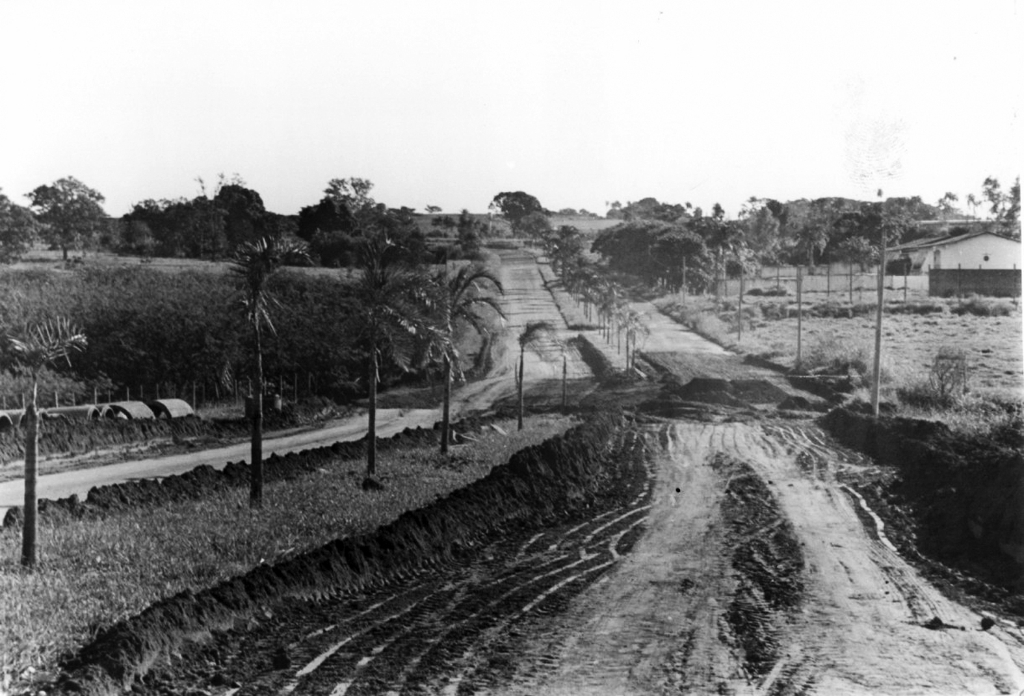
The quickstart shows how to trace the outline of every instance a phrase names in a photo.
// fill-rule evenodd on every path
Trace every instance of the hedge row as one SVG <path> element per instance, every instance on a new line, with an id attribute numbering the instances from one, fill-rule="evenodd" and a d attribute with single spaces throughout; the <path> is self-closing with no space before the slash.
<path id="1" fill-rule="evenodd" d="M 215 630 L 226 630 L 246 620 L 261 608 L 289 599 L 313 599 L 380 585 L 453 561 L 457 556 L 506 532 L 539 526 L 560 518 L 572 518 L 603 498 L 623 499 L 634 494 L 644 477 L 643 448 L 640 439 L 626 430 L 622 414 L 601 414 L 562 435 L 516 453 L 508 463 L 497 467 L 486 477 L 420 509 L 406 513 L 374 533 L 351 538 L 343 538 L 275 566 L 263 566 L 197 594 L 184 593 L 155 604 L 137 616 L 120 623 L 102 633 L 64 666 L 65 673 L 56 685 L 57 693 L 114 694 L 122 692 L 156 663 L 181 650 L 187 642 Z"/>

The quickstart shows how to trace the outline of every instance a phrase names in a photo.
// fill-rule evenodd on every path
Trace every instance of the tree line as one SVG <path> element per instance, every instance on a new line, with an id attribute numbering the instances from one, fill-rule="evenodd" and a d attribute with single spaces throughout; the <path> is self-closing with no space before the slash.
<path id="1" fill-rule="evenodd" d="M 265 238 L 300 240 L 307 243 L 309 262 L 331 267 L 352 267 L 358 264 L 358 249 L 364 229 L 384 229 L 399 245 L 406 260 L 414 264 L 435 262 L 441 258 L 477 258 L 483 225 L 465 211 L 450 227 L 459 231 L 456 242 L 440 249 L 427 248 L 426 234 L 417 223 L 413 208 L 388 206 L 372 199 L 373 182 L 359 177 L 330 179 L 318 202 L 301 208 L 297 215 L 282 215 L 267 210 L 261 196 L 236 174 L 229 177 L 221 174 L 211 187 L 198 177 L 199 195 L 169 199 L 147 199 L 132 205 L 131 210 L 120 218 L 109 218 L 103 208 L 104 195 L 73 177 L 65 177 L 29 192 L 30 206 L 17 206 L 0 191 L 0 263 L 16 262 L 38 239 L 61 251 L 66 261 L 70 251 L 98 249 L 139 256 L 227 260 L 238 246 Z"/>

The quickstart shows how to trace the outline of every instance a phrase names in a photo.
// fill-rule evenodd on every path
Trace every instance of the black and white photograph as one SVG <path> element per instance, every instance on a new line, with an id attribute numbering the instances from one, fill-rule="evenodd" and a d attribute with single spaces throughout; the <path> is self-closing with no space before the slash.
<path id="1" fill-rule="evenodd" d="M 0 696 L 695 696 L 1024 695 L 1024 349 L 1020 196 L 1024 37 L 1021 0 L 635 0 L 381 0 L 0 1 Z"/>

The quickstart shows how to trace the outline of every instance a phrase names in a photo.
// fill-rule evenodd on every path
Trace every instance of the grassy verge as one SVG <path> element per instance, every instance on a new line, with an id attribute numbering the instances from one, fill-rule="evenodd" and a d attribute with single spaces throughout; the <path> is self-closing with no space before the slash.
<path id="1" fill-rule="evenodd" d="M 598 325 L 587 319 L 582 307 L 577 304 L 563 286 L 561 281 L 554 273 L 550 265 L 538 263 L 538 268 L 543 280 L 567 326 L 571 330 L 580 330 L 597 329 Z"/>
<path id="2" fill-rule="evenodd" d="M 385 491 L 367 494 L 359 486 L 363 473 L 362 461 L 337 461 L 306 478 L 267 486 L 265 509 L 255 514 L 249 510 L 247 490 L 226 491 L 206 499 L 121 514 L 103 520 L 73 521 L 58 525 L 41 523 L 41 566 L 33 573 L 24 572 L 18 563 L 21 539 L 15 531 L 0 532 L 0 685 L 28 677 L 28 669 L 47 670 L 62 656 L 91 640 L 101 630 L 163 598 L 185 590 L 199 590 L 263 564 L 272 564 L 337 538 L 367 532 L 487 474 L 493 466 L 507 461 L 513 452 L 567 430 L 572 420 L 549 415 L 528 418 L 527 429 L 517 432 L 513 421 L 497 423 L 508 435 L 489 430 L 467 445 L 460 445 L 446 461 L 431 446 L 392 450 L 383 455 L 378 465 Z"/>

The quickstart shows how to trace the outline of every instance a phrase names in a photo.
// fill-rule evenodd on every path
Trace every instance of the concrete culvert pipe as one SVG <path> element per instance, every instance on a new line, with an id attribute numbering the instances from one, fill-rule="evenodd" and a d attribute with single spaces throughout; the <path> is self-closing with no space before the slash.
<path id="1" fill-rule="evenodd" d="M 60 417 L 70 420 L 93 420 L 99 417 L 99 409 L 93 405 L 58 407 L 45 409 L 44 416 L 48 418 Z"/>
<path id="2" fill-rule="evenodd" d="M 155 418 L 154 412 L 143 402 L 135 401 L 124 401 L 107 404 L 106 406 L 108 410 L 105 417 L 112 418 L 121 418 L 133 420 L 142 420 Z"/>
<path id="3" fill-rule="evenodd" d="M 193 409 L 186 401 L 179 399 L 158 399 L 160 400 L 147 401 L 146 404 L 157 418 L 179 418 L 194 415 Z"/>

